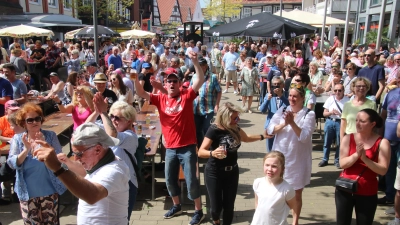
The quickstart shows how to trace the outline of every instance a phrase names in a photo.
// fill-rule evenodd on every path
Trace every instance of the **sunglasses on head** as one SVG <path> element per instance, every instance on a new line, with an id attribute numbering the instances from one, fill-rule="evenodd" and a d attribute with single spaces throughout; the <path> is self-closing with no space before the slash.
<path id="1" fill-rule="evenodd" d="M 42 121 L 42 117 L 40 116 L 38 116 L 34 118 L 26 118 L 26 123 L 28 124 L 32 124 L 34 122 L 41 122 Z"/>
<path id="2" fill-rule="evenodd" d="M 174 83 L 174 84 L 178 83 L 178 80 L 167 80 L 167 83 Z"/>
<path id="3" fill-rule="evenodd" d="M 81 158 L 86 151 L 96 146 L 96 145 L 89 147 L 84 150 L 80 152 L 72 152 L 72 156 L 74 156 L 78 158 Z"/>
<path id="4" fill-rule="evenodd" d="M 290 88 L 303 89 L 303 86 L 299 84 L 293 83 L 290 85 Z M 296 82 L 301 82 L 301 80 L 299 81 L 296 80 Z"/>
<path id="5" fill-rule="evenodd" d="M 118 121 L 122 120 L 122 117 L 119 117 L 112 114 L 110 114 L 110 119 L 113 120 Z"/>

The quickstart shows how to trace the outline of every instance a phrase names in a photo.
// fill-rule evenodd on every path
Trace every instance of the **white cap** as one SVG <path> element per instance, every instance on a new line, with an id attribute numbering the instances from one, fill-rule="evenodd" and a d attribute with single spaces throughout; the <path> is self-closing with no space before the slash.
<path id="1" fill-rule="evenodd" d="M 265 56 L 268 57 L 273 57 L 273 55 L 269 53 Z"/>
<path id="2" fill-rule="evenodd" d="M 351 53 L 350 56 L 355 57 L 358 55 L 355 53 Z"/>

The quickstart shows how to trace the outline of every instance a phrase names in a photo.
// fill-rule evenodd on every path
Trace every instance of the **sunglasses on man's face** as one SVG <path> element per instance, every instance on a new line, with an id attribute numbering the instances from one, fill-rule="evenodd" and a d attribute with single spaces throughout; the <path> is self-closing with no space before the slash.
<path id="1" fill-rule="evenodd" d="M 332 90 L 336 93 L 337 92 L 341 93 L 343 91 L 340 89 L 334 89 L 336 90 Z"/>
<path id="2" fill-rule="evenodd" d="M 347 68 L 347 70 L 354 70 L 351 68 Z"/>
<path id="3" fill-rule="evenodd" d="M 302 80 L 300 79 L 295 79 L 296 82 L 302 82 Z"/>
<path id="4" fill-rule="evenodd" d="M 34 122 L 38 122 L 38 123 L 42 121 L 42 117 L 40 116 L 36 116 L 38 117 L 30 118 L 26 118 L 26 123 L 28 124 L 32 124 Z"/>
<path id="5" fill-rule="evenodd" d="M 371 57 L 373 55 L 369 54 L 365 54 L 365 57 Z"/>
<path id="6" fill-rule="evenodd" d="M 72 156 L 75 156 L 77 158 L 82 158 L 83 154 L 90 149 L 96 146 L 97 145 L 89 147 L 84 150 L 80 152 L 72 152 Z"/>
<path id="7" fill-rule="evenodd" d="M 174 84 L 178 83 L 178 80 L 167 80 L 167 83 L 174 83 Z"/>

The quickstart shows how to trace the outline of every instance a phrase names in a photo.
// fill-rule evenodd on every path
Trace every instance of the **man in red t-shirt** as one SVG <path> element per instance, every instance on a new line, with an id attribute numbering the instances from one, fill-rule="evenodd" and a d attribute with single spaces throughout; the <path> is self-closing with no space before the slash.
<path id="1" fill-rule="evenodd" d="M 195 68 L 197 78 L 189 89 L 180 89 L 181 81 L 176 70 L 170 69 L 165 71 L 167 79 L 166 83 L 167 93 L 153 94 L 144 91 L 142 86 L 135 80 L 135 88 L 138 95 L 150 102 L 158 108 L 163 133 L 165 141 L 166 152 L 165 161 L 165 171 L 166 183 L 169 193 L 172 198 L 174 205 L 163 217 L 167 219 L 171 218 L 182 213 L 179 197 L 180 193 L 180 189 L 178 183 L 179 166 L 182 165 L 185 174 L 185 178 L 187 185 L 189 199 L 194 200 L 195 206 L 195 213 L 189 224 L 200 224 L 205 216 L 202 211 L 201 207 L 200 198 L 199 183 L 196 176 L 196 165 L 197 161 L 196 146 L 196 131 L 194 119 L 193 104 L 194 99 L 197 97 L 197 93 L 204 82 L 204 74 L 197 58 L 197 53 L 191 51 L 188 54 Z M 152 79 L 151 83 L 153 86 L 161 85 Z"/>

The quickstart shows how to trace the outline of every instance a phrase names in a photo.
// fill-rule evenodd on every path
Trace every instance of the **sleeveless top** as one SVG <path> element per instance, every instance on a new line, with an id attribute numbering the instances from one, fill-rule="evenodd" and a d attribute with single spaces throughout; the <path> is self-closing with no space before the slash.
<path id="1" fill-rule="evenodd" d="M 73 125 L 73 130 L 75 130 L 79 125 L 83 124 L 86 120 L 91 114 L 92 112 L 90 108 L 88 106 L 86 109 L 83 113 L 79 113 L 78 106 L 74 106 L 73 110 L 72 111 L 72 115 L 74 126 Z"/>
<path id="2" fill-rule="evenodd" d="M 377 174 L 370 169 L 368 167 L 361 176 L 358 181 L 358 191 L 354 194 L 367 196 L 376 195 L 378 191 L 378 187 Z M 352 166 L 348 168 L 343 170 L 342 176 L 349 179 L 356 180 L 357 177 L 367 165 L 359 158 Z M 376 151 L 378 151 L 379 144 L 383 137 L 378 137 L 374 144 L 370 149 L 366 149 L 366 156 L 375 162 L 378 162 L 378 154 L 375 155 Z M 354 138 L 354 134 L 350 134 L 350 147 L 349 156 L 356 153 L 356 143 Z"/>

